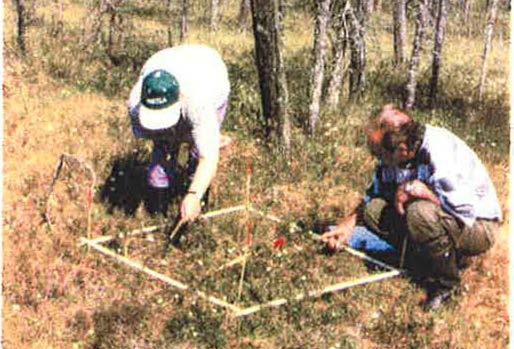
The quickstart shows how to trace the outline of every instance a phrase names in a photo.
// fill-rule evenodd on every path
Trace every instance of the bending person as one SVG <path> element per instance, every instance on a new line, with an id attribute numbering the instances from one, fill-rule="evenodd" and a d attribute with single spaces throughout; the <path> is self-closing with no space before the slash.
<path id="1" fill-rule="evenodd" d="M 189 221 L 194 220 L 201 212 L 201 202 L 217 170 L 220 144 L 220 128 L 225 116 L 230 88 L 227 69 L 221 57 L 214 49 L 198 45 L 184 45 L 162 50 L 151 56 L 144 65 L 138 80 L 131 92 L 128 103 L 133 132 L 136 138 L 144 138 L 153 140 L 154 146 L 147 179 L 150 187 L 161 191 L 178 186 L 176 172 L 177 156 L 181 143 L 191 143 L 188 170 L 192 181 L 180 205 L 181 218 Z"/>

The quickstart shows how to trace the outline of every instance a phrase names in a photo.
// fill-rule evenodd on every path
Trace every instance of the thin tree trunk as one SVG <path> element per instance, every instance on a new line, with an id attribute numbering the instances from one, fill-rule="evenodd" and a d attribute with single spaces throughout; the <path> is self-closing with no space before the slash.
<path id="1" fill-rule="evenodd" d="M 438 89 L 439 74 L 441 69 L 442 61 L 442 51 L 444 43 L 445 31 L 447 21 L 448 13 L 448 0 L 439 0 L 438 9 L 437 21 L 434 42 L 433 58 L 432 67 L 432 75 L 430 85 L 430 98 L 432 107 L 434 106 L 436 101 Z"/>
<path id="2" fill-rule="evenodd" d="M 83 29 L 83 41 L 81 45 L 83 49 L 90 51 L 93 49 L 93 44 L 99 41 L 102 31 L 103 17 L 108 11 L 108 7 L 103 0 L 98 6 L 92 3 L 88 5 L 89 14 L 86 20 L 86 24 Z"/>
<path id="3" fill-rule="evenodd" d="M 360 0 L 357 5 L 357 10 L 352 8 L 349 12 L 350 26 L 350 42 L 351 48 L 350 63 L 349 94 L 350 98 L 359 98 L 362 94 L 365 88 L 366 78 L 365 72 L 366 60 L 365 29 L 366 17 L 362 2 Z"/>
<path id="4" fill-rule="evenodd" d="M 276 28 L 277 45 L 275 46 L 275 50 L 277 58 L 278 80 L 278 86 L 277 90 L 279 91 L 280 101 L 279 105 L 280 125 L 279 130 L 281 139 L 286 155 L 289 156 L 291 147 L 291 128 L 290 119 L 288 111 L 288 106 L 289 96 L 287 86 L 287 81 L 285 71 L 282 48 L 283 46 L 283 29 L 282 25 L 284 12 L 283 1 L 279 0 L 276 4 L 275 18 Z"/>
<path id="5" fill-rule="evenodd" d="M 290 122 L 288 112 L 288 94 L 282 52 L 282 5 L 280 0 L 251 0 L 251 5 L 253 24 L 253 30 L 255 41 L 255 56 L 259 80 L 263 113 L 266 124 L 266 135 L 269 139 L 273 134 L 277 135 L 287 154 L 289 154 L 291 137 Z"/>
<path id="6" fill-rule="evenodd" d="M 462 14 L 461 17 L 464 24 L 469 20 L 469 14 L 472 0 L 459 0 L 459 5 L 461 9 Z"/>
<path id="7" fill-rule="evenodd" d="M 18 35 L 17 39 L 18 45 L 21 51 L 22 55 L 26 55 L 26 42 L 25 38 L 26 34 L 26 13 L 25 0 L 17 0 L 16 3 L 17 13 L 18 17 L 17 22 Z"/>
<path id="8" fill-rule="evenodd" d="M 394 35 L 394 62 L 395 66 L 399 66 L 403 64 L 405 60 L 405 47 L 407 26 L 406 15 L 406 0 L 394 0 L 393 9 Z"/>
<path id="9" fill-rule="evenodd" d="M 375 1 L 373 0 L 360 0 L 364 2 L 363 6 L 364 8 L 365 13 L 368 15 L 373 13 L 374 9 Z"/>
<path id="10" fill-rule="evenodd" d="M 417 5 L 416 27 L 413 45 L 412 55 L 409 68 L 408 77 L 408 81 L 406 86 L 407 94 L 405 105 L 405 109 L 408 110 L 412 109 L 416 98 L 417 82 L 417 78 L 421 57 L 422 48 L 426 29 L 427 13 L 426 0 L 420 0 Z"/>
<path id="11" fill-rule="evenodd" d="M 211 3 L 210 12 L 210 22 L 209 27 L 210 25 L 210 30 L 214 32 L 218 30 L 218 24 L 219 10 L 220 0 L 211 0 L 210 5 Z"/>
<path id="12" fill-rule="evenodd" d="M 343 79 L 345 56 L 349 33 L 348 25 L 346 21 L 347 12 L 350 8 L 350 2 L 346 2 L 344 7 L 338 17 L 339 25 L 338 31 L 334 48 L 334 61 L 333 66 L 334 66 L 327 93 L 327 103 L 330 109 L 335 109 L 339 103 L 340 92 Z"/>
<path id="13" fill-rule="evenodd" d="M 52 34 L 55 38 L 56 37 L 61 34 L 62 34 L 64 26 L 63 22 L 63 18 L 64 6 L 63 0 L 54 0 L 55 10 L 54 14 L 52 16 L 52 24 L 53 26 L 52 30 Z"/>
<path id="14" fill-rule="evenodd" d="M 313 68 L 311 74 L 311 82 L 310 95 L 311 103 L 309 107 L 309 130 L 311 135 L 314 134 L 319 117 L 320 111 L 320 105 L 324 73 L 327 48 L 327 41 L 328 37 L 327 32 L 330 15 L 330 8 L 331 0 L 321 0 L 317 5 L 316 26 L 314 36 L 314 46 L 313 50 L 314 62 Z"/>
<path id="15" fill-rule="evenodd" d="M 109 22 L 108 33 L 107 54 L 111 59 L 112 61 L 113 54 L 114 38 L 114 34 L 116 22 L 116 18 L 117 12 L 116 14 L 116 9 L 112 8 L 110 10 Z"/>
<path id="16" fill-rule="evenodd" d="M 250 10 L 250 0 L 241 0 L 240 5 L 240 7 L 238 17 L 238 21 L 239 27 L 242 31 L 246 30 L 248 25 L 247 21 Z"/>
<path id="17" fill-rule="evenodd" d="M 173 0 L 167 0 L 167 6 L 166 8 L 168 25 L 167 23 L 167 43 L 169 47 L 173 46 L 173 38 L 174 20 L 171 18 L 174 18 L 173 4 Z"/>
<path id="18" fill-rule="evenodd" d="M 464 24 L 466 28 L 466 32 L 467 36 L 470 36 L 471 30 L 470 14 L 472 5 L 473 5 L 472 0 L 464 0 L 463 9 L 463 24 Z"/>
<path id="19" fill-rule="evenodd" d="M 187 0 L 182 0 L 181 23 L 180 21 L 180 42 L 182 42 L 187 38 L 188 32 L 188 13 L 189 1 Z"/>
<path id="20" fill-rule="evenodd" d="M 117 0 L 113 1 L 105 1 L 106 7 L 106 11 L 109 15 L 108 37 L 107 40 L 107 54 L 112 64 L 117 65 L 120 63 L 119 58 L 115 56 L 114 51 L 114 47 L 117 41 L 119 44 L 122 40 L 121 38 L 122 34 L 122 24 L 123 18 L 120 16 L 119 9 L 123 1 L 124 0 Z M 115 38 L 116 34 L 118 36 L 117 40 Z"/>
<path id="21" fill-rule="evenodd" d="M 484 49 L 482 60 L 482 66 L 480 76 L 478 92 L 478 97 L 479 101 L 482 101 L 484 90 L 487 71 L 487 61 L 491 50 L 491 46 L 494 26 L 496 19 L 497 14 L 498 0 L 491 0 L 490 5 L 488 18 L 485 30 Z"/>
<path id="22" fill-rule="evenodd" d="M 375 0 L 374 5 L 374 11 L 377 12 L 381 11 L 382 7 L 382 1 L 380 0 Z"/>

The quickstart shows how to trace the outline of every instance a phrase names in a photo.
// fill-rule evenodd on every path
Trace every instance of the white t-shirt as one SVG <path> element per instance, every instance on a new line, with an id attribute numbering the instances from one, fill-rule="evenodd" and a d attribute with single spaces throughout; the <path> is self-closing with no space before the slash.
<path id="1" fill-rule="evenodd" d="M 150 57 L 143 66 L 138 80 L 132 90 L 128 101 L 129 113 L 132 119 L 138 118 L 142 84 L 144 77 L 149 73 L 160 68 L 173 75 L 179 83 L 182 107 L 182 116 L 191 125 L 191 135 L 177 135 L 186 138 L 192 137 L 200 156 L 205 157 L 218 156 L 220 141 L 220 125 L 218 119 L 217 110 L 227 101 L 230 90 L 227 68 L 218 52 L 211 48 L 200 45 L 182 45 L 159 51 Z M 152 137 L 150 132 L 150 136 L 138 136 L 141 137 Z M 139 135 L 135 132 L 136 137 Z"/>

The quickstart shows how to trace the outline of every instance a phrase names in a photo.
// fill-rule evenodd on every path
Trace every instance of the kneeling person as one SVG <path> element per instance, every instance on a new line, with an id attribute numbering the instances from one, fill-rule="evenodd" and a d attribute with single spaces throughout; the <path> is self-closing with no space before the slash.
<path id="1" fill-rule="evenodd" d="M 199 45 L 183 45 L 158 51 L 147 60 L 142 69 L 138 80 L 131 92 L 128 103 L 133 132 L 136 138 L 153 139 L 154 147 L 147 180 L 150 187 L 157 189 L 165 189 L 176 185 L 176 173 L 177 157 L 181 142 L 191 144 L 188 166 L 188 171 L 192 180 L 180 207 L 181 217 L 187 221 L 195 219 L 201 211 L 201 200 L 208 188 L 216 172 L 219 157 L 220 139 L 220 128 L 226 112 L 230 88 L 227 69 L 221 57 L 214 49 Z"/>
<path id="2" fill-rule="evenodd" d="M 364 224 L 367 228 L 394 246 L 399 247 L 406 236 L 414 249 L 418 263 L 425 263 L 428 270 L 424 276 L 428 284 L 428 296 L 425 306 L 430 309 L 437 309 L 451 295 L 451 291 L 459 285 L 458 259 L 462 256 L 474 256 L 486 251 L 494 244 L 498 223 L 502 217 L 495 189 L 485 167 L 475 153 L 459 138 L 448 130 L 407 120 L 400 128 L 383 128 L 368 130 L 368 143 L 372 152 L 380 161 L 375 173 L 373 182 L 359 208 L 339 224 L 335 230 L 322 236 L 330 249 L 337 249 L 340 243 L 348 241 L 357 222 Z"/>

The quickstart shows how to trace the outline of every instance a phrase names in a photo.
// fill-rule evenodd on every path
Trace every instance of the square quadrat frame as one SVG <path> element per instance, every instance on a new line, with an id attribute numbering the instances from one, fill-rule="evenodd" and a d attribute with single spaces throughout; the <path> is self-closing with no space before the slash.
<path id="1" fill-rule="evenodd" d="M 247 307 L 243 307 L 236 303 L 231 303 L 198 289 L 193 288 L 186 284 L 171 277 L 151 269 L 139 262 L 122 255 L 102 245 L 116 238 L 113 234 L 92 239 L 84 237 L 80 238 L 79 246 L 87 246 L 107 257 L 111 257 L 117 262 L 137 271 L 147 275 L 181 291 L 189 292 L 196 297 L 228 310 L 233 317 L 239 317 L 246 316 L 267 308 L 278 307 L 291 302 L 318 298 L 325 294 L 332 293 L 342 290 L 388 279 L 402 274 L 403 271 L 371 257 L 364 253 L 346 246 L 342 247 L 344 251 L 373 264 L 386 269 L 386 271 L 358 278 L 343 281 L 313 290 L 300 292 L 291 298 L 280 298 Z M 200 218 L 207 220 L 219 216 L 245 211 L 247 215 L 251 214 L 259 216 L 277 223 L 284 222 L 280 218 L 263 212 L 248 204 L 244 204 L 201 214 Z M 158 232 L 167 225 L 163 224 L 135 230 L 126 233 L 126 238 Z M 241 256 L 224 266 L 240 263 L 245 263 L 246 258 Z M 321 240 L 318 235 L 311 233 L 310 237 L 315 240 Z"/>

